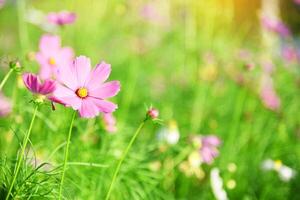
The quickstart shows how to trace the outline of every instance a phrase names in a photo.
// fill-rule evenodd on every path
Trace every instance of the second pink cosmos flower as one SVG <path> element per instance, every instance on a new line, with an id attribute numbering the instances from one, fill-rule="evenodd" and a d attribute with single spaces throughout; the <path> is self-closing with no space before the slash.
<path id="1" fill-rule="evenodd" d="M 120 90 L 120 85 L 119 81 L 112 81 L 104 83 L 108 78 L 110 74 L 111 70 L 110 65 L 103 62 L 96 65 L 95 69 L 91 69 L 91 64 L 90 59 L 84 56 L 79 56 L 74 60 L 73 64 L 60 69 L 58 75 L 58 79 L 61 84 L 57 84 L 56 90 L 54 92 L 54 97 L 56 101 L 66 106 L 71 107 L 79 112 L 80 116 L 86 118 L 91 118 L 96 116 L 100 113 L 110 113 L 114 111 L 117 107 L 117 105 L 113 103 L 106 100 L 105 99 L 115 96 Z"/>

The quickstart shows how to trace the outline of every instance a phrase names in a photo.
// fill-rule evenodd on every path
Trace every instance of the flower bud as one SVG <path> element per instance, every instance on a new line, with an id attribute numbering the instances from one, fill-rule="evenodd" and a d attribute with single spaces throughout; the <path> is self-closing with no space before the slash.
<path id="1" fill-rule="evenodd" d="M 155 119 L 158 118 L 159 114 L 159 111 L 158 110 L 154 108 L 150 108 L 147 113 L 147 116 L 151 118 L 151 119 Z"/>

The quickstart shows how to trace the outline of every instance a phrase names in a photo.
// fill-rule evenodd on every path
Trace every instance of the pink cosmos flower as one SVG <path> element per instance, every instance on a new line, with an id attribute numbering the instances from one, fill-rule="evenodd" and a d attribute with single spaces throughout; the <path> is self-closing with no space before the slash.
<path id="1" fill-rule="evenodd" d="M 120 89 L 120 85 L 119 81 L 113 81 L 104 83 L 107 79 L 111 71 L 110 65 L 103 62 L 96 65 L 95 69 L 91 70 L 91 64 L 90 59 L 84 56 L 79 56 L 74 60 L 73 64 L 60 69 L 59 74 L 59 80 L 61 83 L 57 85 L 57 88 L 54 93 L 54 97 L 56 101 L 66 106 L 71 107 L 75 110 L 78 110 L 81 117 L 87 118 L 91 118 L 97 116 L 100 112 L 105 113 L 110 113 L 114 111 L 117 107 L 117 105 L 104 99 L 112 97 L 118 93 Z"/>
<path id="2" fill-rule="evenodd" d="M 296 49 L 292 46 L 287 46 L 283 47 L 282 51 L 282 55 L 285 60 L 292 63 L 292 62 L 296 62 L 298 59 L 298 53 Z"/>
<path id="3" fill-rule="evenodd" d="M 113 113 L 104 113 L 103 116 L 103 121 L 105 130 L 110 133 L 113 133 L 117 131 L 116 123 L 116 119 L 115 118 L 112 114 Z"/>
<path id="4" fill-rule="evenodd" d="M 47 17 L 49 23 L 50 23 L 61 26 L 68 24 L 71 24 L 75 22 L 76 18 L 76 14 L 72 12 L 65 11 L 61 11 L 56 13 L 54 12 L 49 13 Z"/>
<path id="5" fill-rule="evenodd" d="M 262 87 L 261 94 L 261 98 L 265 107 L 269 109 L 274 111 L 279 109 L 280 105 L 281 104 L 280 99 L 277 95 L 272 85 L 266 84 Z"/>
<path id="6" fill-rule="evenodd" d="M 274 70 L 274 65 L 272 61 L 270 60 L 265 60 L 261 61 L 261 64 L 263 71 L 264 74 L 268 75 L 272 74 L 272 73 Z"/>
<path id="7" fill-rule="evenodd" d="M 150 4 L 147 4 L 143 6 L 140 11 L 140 15 L 144 18 L 148 20 L 153 21 L 160 20 L 161 17 L 160 16 L 157 10 L 154 5 Z"/>
<path id="8" fill-rule="evenodd" d="M 4 8 L 5 2 L 5 0 L 0 0 L 0 10 L 3 6 Z"/>
<path id="9" fill-rule="evenodd" d="M 49 95 L 54 92 L 56 88 L 56 82 L 50 79 L 47 79 L 42 82 L 39 80 L 38 76 L 35 75 L 30 73 L 26 73 L 22 75 L 23 81 L 28 90 L 29 90 L 34 94 L 44 95 L 49 97 L 50 99 Z"/>
<path id="10" fill-rule="evenodd" d="M 245 49 L 239 49 L 238 53 L 237 54 L 237 58 L 242 60 L 245 61 L 251 60 L 252 56 L 252 54 L 249 50 Z"/>
<path id="11" fill-rule="evenodd" d="M 192 140 L 195 147 L 198 148 L 199 156 L 202 162 L 207 164 L 211 164 L 218 155 L 219 154 L 218 147 L 221 143 L 220 139 L 216 136 L 214 135 L 210 135 L 204 136 L 198 135 L 192 137 Z"/>
<path id="12" fill-rule="evenodd" d="M 10 114 L 12 110 L 12 105 L 10 99 L 9 99 L 6 97 L 1 93 L 0 94 L 0 117 L 4 117 Z"/>
<path id="13" fill-rule="evenodd" d="M 202 144 L 200 149 L 200 153 L 202 157 L 203 162 L 209 164 L 210 164 L 214 161 L 215 157 L 217 157 L 219 153 L 218 149 L 217 148 L 220 144 L 221 143 L 220 139 L 216 136 L 212 135 L 210 135 L 202 137 Z"/>
<path id="14" fill-rule="evenodd" d="M 43 79 L 53 78 L 52 77 L 56 78 L 59 68 L 63 68 L 71 64 L 74 56 L 73 50 L 69 47 L 61 47 L 61 41 L 59 36 L 55 36 L 46 34 L 42 36 L 40 40 L 39 47 L 40 51 L 35 54 L 37 62 L 41 65 L 40 76 Z"/>
<path id="15" fill-rule="evenodd" d="M 272 32 L 274 32 L 282 36 L 282 37 L 286 37 L 290 36 L 290 32 L 287 26 L 282 22 L 278 20 L 272 19 L 265 16 L 263 16 L 262 19 L 262 23 L 263 27 Z"/>

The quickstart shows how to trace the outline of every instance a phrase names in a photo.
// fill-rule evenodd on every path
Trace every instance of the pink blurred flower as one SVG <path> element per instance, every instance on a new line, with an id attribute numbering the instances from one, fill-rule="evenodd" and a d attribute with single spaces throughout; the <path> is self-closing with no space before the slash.
<path id="1" fill-rule="evenodd" d="M 238 53 L 237 54 L 237 58 L 242 60 L 247 61 L 251 59 L 252 55 L 250 51 L 246 49 L 239 49 Z"/>
<path id="2" fill-rule="evenodd" d="M 262 20 L 262 23 L 263 27 L 272 32 L 274 32 L 282 36 L 282 37 L 286 37 L 290 36 L 290 32 L 287 26 L 282 22 L 278 20 L 269 18 L 265 16 L 263 16 L 261 20 Z"/>
<path id="3" fill-rule="evenodd" d="M 280 99 L 277 95 L 272 85 L 270 84 L 264 84 L 261 91 L 261 98 L 265 107 L 269 109 L 274 111 L 279 109 L 280 105 L 281 104 Z"/>
<path id="4" fill-rule="evenodd" d="M 250 71 L 254 69 L 255 67 L 255 63 L 253 62 L 249 62 L 245 64 L 245 69 Z"/>
<path id="5" fill-rule="evenodd" d="M 300 4 L 300 0 L 294 0 L 294 3 L 298 4 L 299 6 Z"/>
<path id="6" fill-rule="evenodd" d="M 4 117 L 10 114 L 12 110 L 12 105 L 10 99 L 9 99 L 6 97 L 1 93 L 0 94 L 0 117 Z"/>
<path id="7" fill-rule="evenodd" d="M 91 64 L 90 59 L 84 56 L 78 56 L 74 61 L 72 65 L 69 65 L 60 69 L 58 80 L 62 83 L 57 84 L 57 88 L 54 92 L 54 97 L 58 103 L 60 103 L 66 106 L 71 107 L 75 110 L 78 110 L 81 117 L 87 118 L 91 118 L 97 116 L 100 112 L 105 113 L 109 113 L 114 112 L 117 107 L 117 105 L 104 99 L 109 98 L 115 96 L 120 90 L 120 85 L 119 81 L 113 81 L 104 83 L 110 75 L 111 69 L 110 65 L 103 62 L 96 65 L 95 69 L 91 70 Z"/>
<path id="8" fill-rule="evenodd" d="M 140 12 L 141 16 L 148 20 L 153 21 L 160 20 L 161 17 L 160 16 L 157 10 L 154 5 L 150 4 L 146 4 L 141 8 Z"/>
<path id="9" fill-rule="evenodd" d="M 0 0 L 0 10 L 3 6 L 4 8 L 4 6 L 6 2 L 6 0 Z"/>
<path id="10" fill-rule="evenodd" d="M 286 46 L 284 47 L 283 47 L 282 51 L 282 55 L 285 60 L 289 62 L 296 62 L 298 59 L 298 53 L 296 49 L 292 46 Z"/>
<path id="11" fill-rule="evenodd" d="M 40 51 L 36 53 L 36 59 L 38 63 L 39 63 L 41 67 L 40 72 L 40 76 L 42 79 L 55 78 L 57 77 L 57 74 L 60 68 L 65 68 L 66 66 L 71 64 L 74 56 L 73 50 L 69 47 L 61 47 L 61 41 L 59 36 L 55 36 L 46 34 L 41 37 L 40 41 L 39 46 Z"/>
<path id="12" fill-rule="evenodd" d="M 263 71 L 264 74 L 271 74 L 273 72 L 274 68 L 274 66 L 271 60 L 263 60 L 261 63 L 261 64 Z"/>
<path id="13" fill-rule="evenodd" d="M 116 119 L 115 118 L 112 114 L 113 113 L 104 113 L 103 115 L 103 119 L 104 127 L 107 132 L 113 133 L 117 131 L 116 123 Z"/>
<path id="14" fill-rule="evenodd" d="M 165 10 L 163 4 L 159 1 L 151 1 L 153 2 L 149 2 L 141 6 L 139 10 L 140 14 L 140 15 L 144 20 L 154 24 L 167 27 L 169 23 L 168 11 Z"/>
<path id="15" fill-rule="evenodd" d="M 147 114 L 151 119 L 155 119 L 158 118 L 159 114 L 159 111 L 156 109 L 151 107 L 147 112 Z"/>
<path id="16" fill-rule="evenodd" d="M 62 11 L 58 12 L 52 12 L 48 14 L 47 18 L 49 23 L 55 24 L 61 26 L 63 25 L 70 24 L 74 23 L 76 19 L 76 14 L 72 12 L 66 11 Z"/>
<path id="17" fill-rule="evenodd" d="M 30 90 L 33 94 L 48 95 L 49 95 L 54 92 L 56 88 L 56 82 L 50 79 L 46 79 L 45 81 L 41 82 L 38 77 L 38 76 L 35 75 L 30 73 L 26 73 L 22 75 L 23 81 L 28 90 Z"/>
<path id="18" fill-rule="evenodd" d="M 214 161 L 215 157 L 217 157 L 219 153 L 218 149 L 217 148 L 220 144 L 221 143 L 220 139 L 216 136 L 212 135 L 208 135 L 201 138 L 202 140 L 202 144 L 200 149 L 200 153 L 202 157 L 204 163 L 210 164 Z"/>

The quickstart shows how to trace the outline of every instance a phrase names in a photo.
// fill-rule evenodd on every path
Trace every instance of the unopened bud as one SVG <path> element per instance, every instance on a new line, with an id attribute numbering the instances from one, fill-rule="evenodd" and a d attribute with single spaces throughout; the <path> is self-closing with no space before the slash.
<path id="1" fill-rule="evenodd" d="M 159 114 L 159 111 L 158 110 L 154 108 L 150 108 L 147 113 L 147 117 L 148 115 L 151 119 L 155 119 L 158 118 Z"/>

